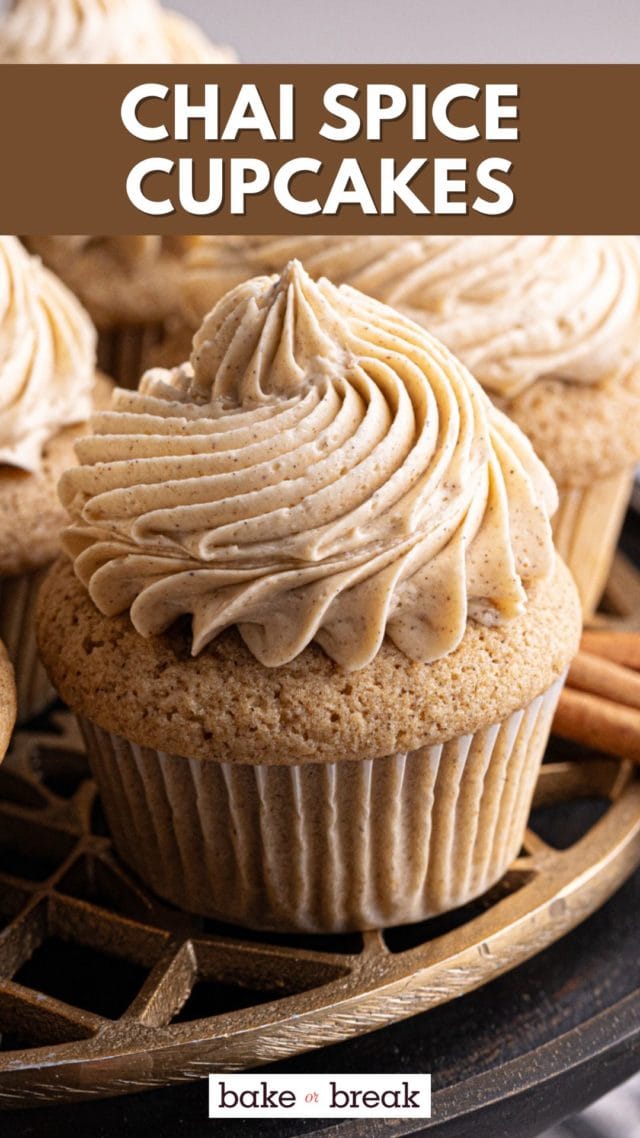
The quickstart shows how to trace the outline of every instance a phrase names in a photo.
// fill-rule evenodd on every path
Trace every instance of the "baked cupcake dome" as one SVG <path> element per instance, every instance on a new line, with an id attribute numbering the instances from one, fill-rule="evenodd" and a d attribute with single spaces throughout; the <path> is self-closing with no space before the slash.
<path id="1" fill-rule="evenodd" d="M 42 572 L 57 556 L 66 517 L 57 494 L 57 482 L 74 457 L 74 444 L 83 433 L 95 401 L 107 402 L 112 384 L 95 374 L 95 333 L 88 318 L 72 295 L 37 259 L 29 256 L 15 237 L 1 237 L 0 242 L 0 488 L 0 634 L 15 665 L 20 720 L 40 711 L 52 697 L 51 687 L 37 660 L 34 617 L 35 599 Z"/>
<path id="2" fill-rule="evenodd" d="M 555 506 L 554 486 L 523 435 L 493 407 L 463 366 L 417 325 L 351 289 L 314 282 L 294 263 L 281 278 L 249 281 L 221 301 L 196 338 L 191 366 L 147 373 L 138 393 L 116 391 L 112 411 L 94 417 L 94 435 L 77 446 L 80 465 L 62 478 L 61 495 L 72 517 L 64 544 L 74 563 L 59 562 L 46 581 L 40 599 L 40 642 L 51 677 L 80 718 L 120 855 L 167 898 L 200 912 L 259 927 L 335 930 L 414 920 L 461 903 L 496 881 L 518 849 L 561 680 L 578 643 L 579 619 L 574 587 L 553 551 L 548 516 Z"/>
<path id="3" fill-rule="evenodd" d="M 554 523 L 556 543 L 576 577 L 586 617 L 593 612 L 606 580 L 629 495 L 634 466 L 640 457 L 640 256 L 637 238 L 611 237 L 395 237 L 206 239 L 186 261 L 184 318 L 189 327 L 196 326 L 222 292 L 255 273 L 277 271 L 293 254 L 302 256 L 311 272 L 349 283 L 400 309 L 442 339 L 468 366 L 494 400 L 525 431 L 559 487 L 560 507 Z"/>
<path id="4" fill-rule="evenodd" d="M 82 717 L 143 747 L 206 762 L 214 756 L 221 762 L 237 765 L 295 766 L 306 762 L 326 764 L 370 759 L 431 746 L 474 733 L 487 724 L 503 721 L 561 678 L 577 649 L 576 592 L 568 570 L 558 558 L 550 577 L 538 587 L 526 611 L 500 629 L 471 623 L 456 650 L 429 665 L 411 661 L 386 637 L 370 665 L 351 673 L 336 665 L 315 642 L 288 664 L 269 669 L 258 662 L 234 628 L 223 632 L 197 656 L 192 658 L 190 628 L 180 621 L 161 635 L 145 638 L 134 630 L 128 615 L 107 616 L 98 610 L 67 559 L 59 559 L 46 577 L 40 593 L 41 653 L 63 699 Z"/>

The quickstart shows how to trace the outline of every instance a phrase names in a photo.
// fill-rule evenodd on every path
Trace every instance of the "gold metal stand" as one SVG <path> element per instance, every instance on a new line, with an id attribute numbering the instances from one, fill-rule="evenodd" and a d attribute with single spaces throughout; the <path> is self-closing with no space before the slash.
<path id="1" fill-rule="evenodd" d="M 601 818 L 567 849 L 554 849 L 529 829 L 523 851 L 499 886 L 465 909 L 416 926 L 343 937 L 290 937 L 242 932 L 188 916 L 161 904 L 122 867 L 113 854 L 75 725 L 70 715 L 59 712 L 45 731 L 18 733 L 0 772 L 0 911 L 5 917 L 0 939 L 0 1105 L 6 1108 L 124 1094 L 199 1077 L 209 1071 L 241 1069 L 278 1060 L 382 1027 L 471 991 L 550 945 L 601 905 L 640 863 L 640 776 L 629 761 L 584 755 L 543 766 L 535 805 L 577 807 L 580 798 L 603 799 Z"/>

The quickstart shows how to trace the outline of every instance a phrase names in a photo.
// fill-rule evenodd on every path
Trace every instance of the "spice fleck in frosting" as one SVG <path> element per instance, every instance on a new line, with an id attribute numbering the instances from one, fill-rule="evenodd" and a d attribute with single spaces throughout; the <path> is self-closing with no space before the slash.
<path id="1" fill-rule="evenodd" d="M 173 370 L 148 371 L 137 392 L 115 391 L 112 410 L 93 415 L 93 436 L 76 444 L 80 466 L 67 472 L 59 487 L 72 520 L 63 544 L 98 609 L 109 616 L 129 611 L 134 626 L 145 638 L 166 631 L 179 616 L 192 615 L 193 653 L 197 654 L 225 628 L 236 625 L 250 652 L 267 667 L 285 665 L 315 639 L 332 659 L 350 671 L 373 660 L 386 634 L 409 659 L 429 663 L 453 651 L 462 639 L 468 619 L 494 625 L 522 612 L 530 589 L 554 569 L 549 516 L 556 507 L 555 485 L 520 431 L 496 410 L 464 366 L 440 343 L 413 322 L 350 287 L 312 280 L 298 262 L 290 262 L 281 277 L 256 277 L 224 296 L 195 336 L 191 362 Z"/>
<path id="2" fill-rule="evenodd" d="M 9 63 L 109 64 L 138 63 L 224 63 L 234 61 L 233 53 L 212 43 L 192 22 L 180 14 L 163 9 L 157 0 L 15 0 L 12 10 L 0 18 L 0 62 Z"/>
<path id="3" fill-rule="evenodd" d="M 73 295 L 35 257 L 31 257 L 15 237 L 3 235 L 0 239 L 0 462 L 30 472 L 40 471 L 45 444 L 61 429 L 89 418 L 93 404 L 92 396 L 95 379 L 95 333 L 89 318 Z"/>

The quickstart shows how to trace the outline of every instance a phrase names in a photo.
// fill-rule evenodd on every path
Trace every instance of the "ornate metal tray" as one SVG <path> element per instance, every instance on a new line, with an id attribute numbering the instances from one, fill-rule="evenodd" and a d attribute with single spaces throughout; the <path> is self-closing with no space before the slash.
<path id="1" fill-rule="evenodd" d="M 18 733 L 0 772 L 0 1105 L 5 1108 L 116 1095 L 201 1077 L 208 1071 L 242 1069 L 278 1060 L 373 1030 L 467 993 L 531 956 L 567 932 L 600 905 L 640 863 L 640 777 L 629 760 L 590 755 L 581 748 L 542 768 L 535 805 L 551 807 L 586 797 L 601 801 L 600 819 L 567 849 L 551 848 L 531 826 L 521 854 L 497 888 L 465 909 L 415 926 L 345 937 L 292 937 L 252 933 L 184 915 L 158 902 L 119 864 L 112 850 L 75 724 L 66 712 L 57 712 L 39 729 Z"/>

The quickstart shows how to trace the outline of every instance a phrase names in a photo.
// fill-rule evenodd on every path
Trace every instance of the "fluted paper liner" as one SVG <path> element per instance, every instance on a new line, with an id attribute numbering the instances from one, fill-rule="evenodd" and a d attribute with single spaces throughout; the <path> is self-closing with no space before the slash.
<path id="1" fill-rule="evenodd" d="M 56 699 L 56 693 L 40 660 L 36 640 L 36 610 L 38 591 L 49 567 L 10 577 L 0 577 L 0 638 L 4 643 L 14 667 L 17 694 L 18 722 L 23 723 L 44 711 Z"/>
<path id="2" fill-rule="evenodd" d="M 380 759 L 294 765 L 254 765 L 182 759 L 133 744 L 84 720 L 81 724 L 115 845 L 120 855 L 156 893 L 184 909 L 249 927 L 287 931 L 337 932 L 415 922 L 456 907 L 484 892 L 500 879 L 520 850 L 536 781 L 563 680 L 500 723 L 440 745 Z"/>
<path id="3" fill-rule="evenodd" d="M 559 486 L 560 505 L 553 521 L 554 540 L 557 550 L 569 567 L 578 588 L 585 620 L 592 616 L 599 602 L 609 575 L 632 489 L 635 467 L 609 478 L 596 480 L 593 484 L 583 487 Z"/>
<path id="4" fill-rule="evenodd" d="M 137 389 L 141 377 L 149 365 L 149 353 L 158 345 L 164 334 L 163 324 L 158 323 L 153 324 L 123 325 L 99 332 L 98 343 L 98 364 L 101 370 L 114 379 L 119 386 L 132 390 Z"/>

